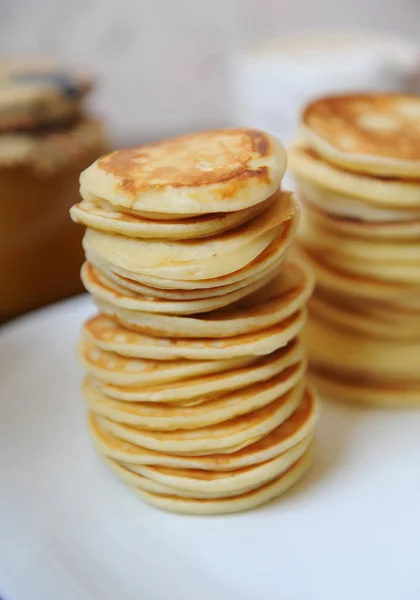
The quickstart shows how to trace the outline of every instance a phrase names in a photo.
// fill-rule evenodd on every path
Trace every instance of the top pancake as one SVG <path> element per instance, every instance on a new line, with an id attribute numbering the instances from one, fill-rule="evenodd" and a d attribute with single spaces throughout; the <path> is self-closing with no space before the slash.
<path id="1" fill-rule="evenodd" d="M 329 161 L 352 171 L 392 177 L 419 178 L 420 174 L 420 97 L 401 94 L 355 94 L 322 98 L 309 104 L 302 115 L 303 133 L 306 139 L 319 154 Z"/>
<path id="2" fill-rule="evenodd" d="M 286 151 L 275 138 L 263 132 L 253 129 L 240 128 L 195 133 L 152 144 L 117 151 L 101 157 L 83 172 L 80 177 L 82 196 L 89 194 L 102 198 L 116 206 L 157 214 L 162 213 L 178 215 L 195 215 L 242 210 L 265 200 L 278 189 L 286 167 Z"/>

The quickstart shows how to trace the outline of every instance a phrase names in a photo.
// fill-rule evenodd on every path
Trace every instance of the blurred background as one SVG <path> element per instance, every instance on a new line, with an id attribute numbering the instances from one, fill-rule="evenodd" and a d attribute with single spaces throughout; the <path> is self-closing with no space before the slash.
<path id="1" fill-rule="evenodd" d="M 152 139 L 188 130 L 229 124 L 235 120 L 230 105 L 229 63 L 233 53 L 272 38 L 297 33 L 303 29 L 371 31 L 415 40 L 419 37 L 420 5 L 419 0 L 250 0 L 214 0 L 207 2 L 192 0 L 120 0 L 113 2 L 90 0 L 38 0 L 35 9 L 32 0 L 3 0 L 0 4 L 0 53 L 6 56 L 40 54 L 62 59 L 66 62 L 88 66 L 98 79 L 100 85 L 91 102 L 97 112 L 106 119 L 113 139 L 117 145 Z"/>
<path id="2" fill-rule="evenodd" d="M 88 0 L 9 0 L 1 0 L 0 13 L 0 322 L 35 308 L 81 291 L 79 271 L 83 256 L 81 245 L 82 229 L 69 220 L 69 207 L 78 201 L 78 174 L 99 156 L 112 148 L 139 144 L 198 129 L 243 125 L 259 127 L 279 136 L 286 145 L 296 134 L 300 109 L 311 97 L 342 90 L 402 90 L 416 92 L 420 90 L 420 0 L 211 0 L 119 0 L 115 2 Z M 35 67 L 28 62 L 37 57 L 55 60 L 56 65 Z M 19 67 L 10 66 L 10 59 L 23 59 Z"/>

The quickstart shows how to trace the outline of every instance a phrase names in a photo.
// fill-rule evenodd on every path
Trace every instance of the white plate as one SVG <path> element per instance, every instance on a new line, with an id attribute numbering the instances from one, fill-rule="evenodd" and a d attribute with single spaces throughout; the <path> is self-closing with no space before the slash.
<path id="1" fill-rule="evenodd" d="M 93 453 L 85 431 L 85 410 L 78 391 L 81 374 L 73 355 L 81 320 L 94 309 L 88 298 L 82 297 L 34 314 L 0 329 L 0 595 L 6 600 L 319 600 L 419 600 L 420 592 L 420 412 L 368 410 L 325 404 L 319 428 L 315 466 L 304 480 L 282 499 L 249 513 L 222 517 L 190 517 L 167 514 L 144 504 L 105 470 Z"/>

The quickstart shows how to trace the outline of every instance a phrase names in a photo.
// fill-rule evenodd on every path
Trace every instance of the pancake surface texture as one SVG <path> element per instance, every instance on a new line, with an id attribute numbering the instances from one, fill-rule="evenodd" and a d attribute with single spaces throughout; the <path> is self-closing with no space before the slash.
<path id="1" fill-rule="evenodd" d="M 420 167 L 420 97 L 400 94 L 355 94 L 346 96 L 334 96 L 323 98 L 310 104 L 303 113 L 302 118 L 303 131 L 310 143 L 321 156 L 341 167 L 354 171 L 389 177 L 398 177 L 417 178 Z"/>
<path id="2" fill-rule="evenodd" d="M 357 94 L 322 98 L 309 105 L 302 114 L 302 137 L 290 150 L 290 165 L 295 174 L 298 194 L 305 209 L 298 236 L 302 255 L 315 271 L 317 283 L 314 297 L 309 302 L 309 322 L 304 335 L 314 382 L 326 394 L 343 400 L 389 406 L 414 406 L 419 404 L 420 308 L 420 98 L 401 94 Z"/>
<path id="3" fill-rule="evenodd" d="M 310 466 L 318 409 L 317 398 L 306 381 L 307 359 L 301 338 L 306 320 L 306 306 L 315 285 L 313 271 L 291 251 L 301 212 L 292 194 L 279 188 L 286 166 L 286 154 L 280 143 L 270 135 L 250 128 L 197 133 L 137 148 L 117 151 L 99 159 L 80 175 L 82 201 L 70 210 L 73 220 L 87 227 L 83 243 L 86 259 L 81 272 L 83 284 L 94 300 L 99 312 L 84 323 L 77 355 L 86 373 L 81 392 L 89 411 L 88 430 L 95 449 L 112 472 L 148 503 L 168 511 L 196 514 L 219 514 L 247 510 L 274 499 L 294 484 Z"/>
<path id="4" fill-rule="evenodd" d="M 103 198 L 114 205 L 147 212 L 183 215 L 238 211 L 250 207 L 266 199 L 278 189 L 286 167 L 286 155 L 284 149 L 275 138 L 261 131 L 249 129 L 232 129 L 191 134 L 142 147 L 116 151 L 99 159 L 81 174 L 80 181 L 82 190 Z"/>

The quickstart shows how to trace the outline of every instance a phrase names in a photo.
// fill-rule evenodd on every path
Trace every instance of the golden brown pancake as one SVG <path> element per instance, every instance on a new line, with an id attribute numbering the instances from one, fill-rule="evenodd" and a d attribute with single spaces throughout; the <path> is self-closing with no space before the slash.
<path id="1" fill-rule="evenodd" d="M 398 340 L 403 339 L 420 339 L 420 311 L 397 309 L 395 307 L 384 302 L 367 302 L 361 298 L 331 295 L 319 288 L 316 295 L 310 299 L 308 306 L 311 315 L 322 319 L 339 328 L 349 329 L 363 336 L 375 337 Z"/>
<path id="2" fill-rule="evenodd" d="M 315 273 L 318 286 L 340 295 L 347 294 L 351 297 L 357 297 L 364 298 L 370 301 L 379 299 L 387 301 L 392 305 L 396 307 L 404 306 L 416 309 L 420 307 L 420 298 L 418 290 L 418 285 L 385 281 L 369 276 L 360 275 L 339 269 L 333 265 L 327 264 L 325 257 L 309 252 L 302 245 L 301 250 L 303 255 Z"/>
<path id="3" fill-rule="evenodd" d="M 323 189 L 364 201 L 370 206 L 387 208 L 399 210 L 418 210 L 420 205 L 420 174 L 414 179 L 405 179 L 375 176 L 360 172 L 356 173 L 324 159 L 319 152 L 314 150 L 313 146 L 308 143 L 299 142 L 294 144 L 289 150 L 289 167 L 299 179 L 307 180 Z"/>
<path id="4" fill-rule="evenodd" d="M 100 421 L 100 426 L 120 439 L 155 451 L 194 456 L 218 453 L 231 453 L 253 443 L 273 430 L 286 420 L 298 407 L 305 393 L 306 382 L 303 378 L 295 387 L 266 405 L 245 415 L 240 415 L 223 422 L 196 429 L 187 430 L 179 429 L 164 431 L 153 430 L 120 423 L 101 416 Z"/>
<path id="5" fill-rule="evenodd" d="M 188 469 L 176 469 L 169 467 L 163 467 L 121 464 L 106 457 L 103 457 L 106 464 L 125 482 L 140 489 L 160 494 L 167 494 L 185 498 L 206 499 L 235 497 L 254 489 L 259 488 L 265 483 L 274 479 L 289 468 L 307 452 L 313 442 L 311 437 L 304 440 L 284 453 L 277 456 L 266 462 L 229 472 L 192 470 Z"/>
<path id="6" fill-rule="evenodd" d="M 402 220 L 372 221 L 362 219 L 336 215 L 327 212 L 313 205 L 303 196 L 302 199 L 305 203 L 307 220 L 311 223 L 313 227 L 328 230 L 346 236 L 368 240 L 377 240 L 382 241 L 386 240 L 413 241 L 420 239 L 420 210 L 417 217 L 413 219 Z"/>
<path id="7" fill-rule="evenodd" d="M 235 368 L 235 361 L 204 361 L 192 362 L 190 369 L 177 361 L 178 367 L 172 366 L 174 361 L 140 361 L 101 351 L 98 347 L 84 342 L 83 347 L 89 363 L 85 360 L 89 374 L 95 380 L 95 384 L 102 393 L 114 399 L 129 402 L 159 402 L 181 404 L 192 404 L 203 402 L 241 388 L 260 382 L 266 381 L 287 368 L 305 359 L 305 348 L 296 338 L 286 346 L 266 356 L 245 358 L 245 363 Z M 155 367 L 155 384 L 147 383 L 151 372 L 144 374 L 145 364 L 150 363 Z M 175 377 L 180 370 L 181 374 L 169 386 L 166 377 Z M 106 368 L 108 357 L 111 357 L 112 370 L 110 374 Z M 204 369 L 214 369 L 210 374 L 206 374 Z M 137 379 L 136 384 L 131 383 L 135 376 Z M 133 372 L 128 372 L 129 367 L 134 368 Z M 115 383 L 108 383 L 111 377 Z M 197 376 L 193 376 L 195 366 Z M 166 365 L 167 369 L 160 367 Z M 102 369 L 97 368 L 102 364 Z M 224 362 L 226 365 L 222 371 Z M 139 366 L 135 371 L 138 362 Z"/>
<path id="8" fill-rule="evenodd" d="M 279 455 L 299 443 L 313 432 L 319 413 L 319 404 L 313 391 L 307 388 L 301 402 L 293 413 L 286 420 L 267 435 L 250 445 L 229 454 L 211 454 L 203 456 L 180 456 L 151 450 L 119 439 L 100 425 L 100 420 L 93 413 L 89 413 L 89 431 L 94 443 L 98 446 L 101 453 L 115 460 L 129 464 L 157 465 L 170 467 L 218 471 L 229 471 L 248 466 L 258 464 Z"/>
<path id="9" fill-rule="evenodd" d="M 274 479 L 257 488 L 236 496 L 223 498 L 182 498 L 178 496 L 148 492 L 137 487 L 131 488 L 145 501 L 161 509 L 177 513 L 203 515 L 232 513 L 249 510 L 272 500 L 277 497 L 296 484 L 309 467 L 312 459 L 312 453 L 310 448 L 302 457 L 287 470 Z"/>
<path id="10" fill-rule="evenodd" d="M 265 382 L 258 382 L 222 395 L 213 399 L 198 397 L 194 405 L 181 405 L 158 402 L 131 402 L 116 400 L 102 393 L 99 388 L 91 379 L 86 378 L 83 384 L 82 393 L 87 405 L 94 413 L 119 422 L 159 431 L 172 431 L 176 429 L 190 430 L 216 424 L 243 414 L 247 414 L 273 401 L 278 397 L 286 393 L 304 377 L 306 370 L 306 360 L 288 367 Z"/>
<path id="11" fill-rule="evenodd" d="M 332 399 L 353 403 L 365 404 L 390 408 L 416 408 L 420 406 L 420 384 L 412 384 L 402 381 L 386 381 L 373 377 L 363 377 L 341 372 L 330 368 L 316 366 L 311 369 L 311 379 L 321 394 Z"/>
<path id="12" fill-rule="evenodd" d="M 268 354 L 286 345 L 301 333 L 306 321 L 306 310 L 302 310 L 295 313 L 277 325 L 249 334 L 237 335 L 231 338 L 216 339 L 196 338 L 166 338 L 138 333 L 122 326 L 116 321 L 105 315 L 98 315 L 83 323 L 82 336 L 91 343 L 108 352 L 114 352 L 123 356 L 167 361 L 182 358 L 201 361 L 218 360 L 236 360 L 240 357 L 258 356 Z"/>
<path id="13" fill-rule="evenodd" d="M 314 280 L 312 273 L 303 262 L 289 261 L 269 284 L 229 306 L 198 315 L 186 316 L 168 315 L 156 313 L 149 313 L 122 308 L 107 301 L 94 297 L 101 312 L 111 316 L 127 328 L 148 335 L 167 338 L 225 338 L 261 330 L 284 320 L 297 311 L 304 307 L 313 290 Z"/>
<path id="14" fill-rule="evenodd" d="M 114 205 L 154 213 L 171 213 L 181 215 L 236 211 L 252 206 L 268 198 L 279 186 L 286 167 L 286 154 L 280 143 L 270 135 L 257 130 L 242 128 L 195 133 L 147 145 L 117 151 L 102 157 L 82 173 L 80 179 L 82 196 L 89 194 L 102 198 Z"/>
<path id="15" fill-rule="evenodd" d="M 243 284 L 250 283 L 260 276 L 280 265 L 295 235 L 299 220 L 300 210 L 293 218 L 289 219 L 279 230 L 271 243 L 252 261 L 236 271 L 217 277 L 198 279 L 178 279 L 156 276 L 156 272 L 152 274 L 138 273 L 116 267 L 112 263 L 112 257 L 107 261 L 92 249 L 86 250 L 86 258 L 92 263 L 110 276 L 112 274 L 117 277 L 140 283 L 161 290 L 174 290 L 178 292 L 183 290 L 199 292 L 198 297 L 206 297 L 207 290 L 219 290 L 231 285 L 240 284 L 240 288 Z"/>
<path id="16" fill-rule="evenodd" d="M 308 356 L 311 366 L 329 368 L 351 375 L 369 377 L 384 381 L 403 381 L 420 383 L 420 372 L 419 367 L 420 345 L 419 339 L 385 339 L 377 338 L 339 327 L 334 324 L 313 315 L 305 330 L 303 338 L 307 348 Z"/>
<path id="17" fill-rule="evenodd" d="M 209 312 L 227 306 L 256 291 L 266 285 L 276 277 L 279 271 L 271 272 L 253 282 L 247 286 L 226 294 L 201 299 L 169 300 L 137 293 L 113 281 L 90 263 L 85 262 L 81 270 L 81 276 L 85 289 L 92 294 L 93 298 L 99 299 L 116 306 L 130 310 L 178 315 L 190 315 Z"/>
<path id="18" fill-rule="evenodd" d="M 308 104 L 302 115 L 303 131 L 312 146 L 327 160 L 353 171 L 378 175 L 414 178 L 419 178 L 420 170 L 420 97 L 403 94 L 355 94 L 325 97 Z"/>
<path id="19" fill-rule="evenodd" d="M 268 199 L 254 206 L 241 210 L 229 213 L 217 213 L 177 219 L 175 214 L 169 220 L 156 220 L 140 216 L 134 211 L 124 208 L 116 207 L 104 200 L 93 196 L 73 206 L 70 211 L 73 221 L 103 231 L 138 238 L 173 240 L 190 239 L 201 239 L 213 236 L 236 228 L 262 213 L 277 197 L 281 196 L 285 214 L 289 210 L 291 216 L 294 211 L 290 193 L 278 190 Z"/>

